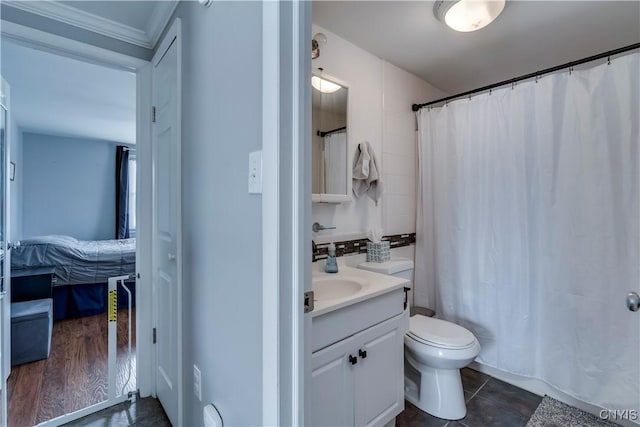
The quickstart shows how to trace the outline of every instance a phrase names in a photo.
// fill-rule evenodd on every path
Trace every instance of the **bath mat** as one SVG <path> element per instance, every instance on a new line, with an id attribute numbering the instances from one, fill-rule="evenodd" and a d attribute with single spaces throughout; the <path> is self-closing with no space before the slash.
<path id="1" fill-rule="evenodd" d="M 617 424 L 603 420 L 593 415 L 579 409 L 572 407 L 550 397 L 545 396 L 525 427 L 617 427 Z"/>

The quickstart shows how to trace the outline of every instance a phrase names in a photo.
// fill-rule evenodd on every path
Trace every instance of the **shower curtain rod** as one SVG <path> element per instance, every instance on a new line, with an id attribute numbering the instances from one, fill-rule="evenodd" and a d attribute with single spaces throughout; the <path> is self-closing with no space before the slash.
<path id="1" fill-rule="evenodd" d="M 640 42 L 635 44 L 612 50 L 599 54 L 564 64 L 524 75 L 497 83 L 486 86 L 425 103 L 412 105 L 412 109 L 415 113 L 424 107 L 445 102 L 452 100 L 469 96 L 476 93 L 483 92 L 496 88 L 547 74 L 557 71 L 569 68 L 585 63 L 609 57 L 635 49 L 640 48 Z"/>
<path id="2" fill-rule="evenodd" d="M 342 127 L 334 129 L 329 131 L 323 132 L 319 130 L 317 131 L 317 135 L 321 137 L 324 137 L 332 133 L 338 132 L 344 130 L 346 130 L 346 126 L 344 127 Z"/>

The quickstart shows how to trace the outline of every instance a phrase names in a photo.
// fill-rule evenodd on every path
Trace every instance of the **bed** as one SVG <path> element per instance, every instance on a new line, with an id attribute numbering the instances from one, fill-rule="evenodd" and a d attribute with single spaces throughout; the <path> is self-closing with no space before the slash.
<path id="1" fill-rule="evenodd" d="M 98 314 L 106 311 L 106 288 L 109 277 L 128 275 L 132 276 L 127 285 L 130 289 L 136 287 L 134 281 L 136 253 L 136 239 L 88 241 L 79 240 L 69 236 L 51 235 L 20 240 L 20 245 L 12 250 L 11 259 L 12 274 L 28 275 L 31 271 L 35 272 L 44 267 L 53 268 L 54 319 L 60 319 L 70 317 L 78 317 Z M 121 309 L 127 306 L 126 292 L 119 286 L 118 305 Z M 135 296 L 131 302 L 135 305 Z"/>

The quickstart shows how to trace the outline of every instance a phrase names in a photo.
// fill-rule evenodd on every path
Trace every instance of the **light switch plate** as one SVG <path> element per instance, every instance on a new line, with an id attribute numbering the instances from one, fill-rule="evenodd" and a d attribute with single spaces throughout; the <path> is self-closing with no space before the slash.
<path id="1" fill-rule="evenodd" d="M 255 151 L 250 153 L 249 158 L 249 168 L 248 191 L 249 194 L 262 194 L 262 151 Z"/>

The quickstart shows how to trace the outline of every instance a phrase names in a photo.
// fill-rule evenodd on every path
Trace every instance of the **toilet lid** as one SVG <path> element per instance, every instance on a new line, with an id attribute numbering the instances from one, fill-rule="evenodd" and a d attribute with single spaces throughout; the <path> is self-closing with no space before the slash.
<path id="1" fill-rule="evenodd" d="M 460 326 L 450 322 L 420 315 L 415 315 L 410 318 L 410 328 L 408 335 L 417 340 L 429 344 L 443 347 L 456 348 L 469 347 L 475 340 L 474 335 L 466 329 Z"/>

